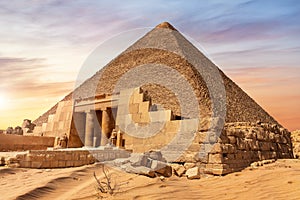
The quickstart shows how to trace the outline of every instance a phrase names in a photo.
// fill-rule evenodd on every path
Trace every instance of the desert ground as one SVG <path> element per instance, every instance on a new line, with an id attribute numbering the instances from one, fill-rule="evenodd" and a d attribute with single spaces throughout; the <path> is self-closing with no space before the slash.
<path id="1" fill-rule="evenodd" d="M 153 200 L 164 199 L 234 199 L 300 199 L 300 159 L 287 159 L 285 160 L 278 160 L 274 163 L 255 168 L 249 167 L 240 172 L 233 173 L 225 176 L 210 176 L 204 177 L 199 180 L 189 180 L 185 177 L 180 177 L 173 176 L 169 178 L 149 178 L 144 176 L 126 173 L 106 166 L 112 178 L 112 186 L 116 185 L 113 195 L 98 193 L 96 189 L 97 184 L 93 175 L 94 171 L 100 180 L 105 180 L 101 165 L 97 164 L 75 168 L 55 169 L 29 169 L 0 167 L 0 200 L 21 199 L 52 199 L 63 200 L 80 199 L 84 200 L 95 199 L 142 199 L 149 199 Z"/>

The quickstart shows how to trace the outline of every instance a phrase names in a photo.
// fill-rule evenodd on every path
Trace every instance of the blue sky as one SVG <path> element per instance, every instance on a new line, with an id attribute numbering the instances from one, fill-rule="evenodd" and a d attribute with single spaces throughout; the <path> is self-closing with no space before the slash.
<path id="1" fill-rule="evenodd" d="M 180 31 L 197 41 L 213 61 L 270 113 L 284 125 L 291 129 L 299 128 L 300 114 L 300 68 L 299 64 L 300 58 L 300 2 L 293 0 L 271 1 L 267 0 L 241 1 L 165 1 L 161 0 L 145 1 L 91 1 L 87 0 L 77 1 L 54 1 L 50 0 L 40 1 L 34 0 L 28 1 L 12 0 L 10 1 L 0 1 L 0 66 L 1 70 L 0 97 L 6 101 L 5 106 L 0 107 L 0 128 L 20 124 L 24 118 L 34 119 L 45 111 L 73 89 L 75 80 L 80 69 L 85 60 L 92 51 L 104 41 L 121 32 L 137 28 L 152 27 L 164 21 L 168 21 Z"/>

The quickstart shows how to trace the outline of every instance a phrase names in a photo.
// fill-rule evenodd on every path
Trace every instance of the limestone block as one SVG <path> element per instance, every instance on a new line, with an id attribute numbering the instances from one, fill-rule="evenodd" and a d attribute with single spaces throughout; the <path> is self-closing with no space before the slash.
<path id="1" fill-rule="evenodd" d="M 148 113 L 140 113 L 140 123 L 149 123 L 150 121 L 150 117 Z"/>
<path id="2" fill-rule="evenodd" d="M 264 131 L 260 131 L 262 132 L 257 132 L 257 139 L 263 141 L 263 140 L 267 140 L 268 138 L 268 134 Z"/>
<path id="3" fill-rule="evenodd" d="M 155 172 L 149 168 L 142 166 L 135 166 L 137 167 L 132 166 L 128 163 L 122 166 L 125 170 L 125 171 L 129 173 L 133 173 L 143 175 L 150 177 L 155 177 Z"/>
<path id="4" fill-rule="evenodd" d="M 244 140 L 240 138 L 237 138 L 237 146 L 239 150 L 245 150 L 246 149 L 246 145 Z"/>
<path id="5" fill-rule="evenodd" d="M 59 161 L 58 162 L 58 167 L 66 167 L 66 161 L 61 161 L 63 160 Z"/>
<path id="6" fill-rule="evenodd" d="M 50 122 L 51 123 L 47 123 L 46 130 L 47 131 L 53 131 L 53 129 L 54 123 Z"/>
<path id="7" fill-rule="evenodd" d="M 221 154 L 209 154 L 209 163 L 223 163 L 224 161 L 223 155 Z"/>
<path id="8" fill-rule="evenodd" d="M 47 123 L 43 123 L 42 126 L 42 132 L 46 132 L 47 130 Z"/>
<path id="9" fill-rule="evenodd" d="M 155 171 L 157 173 L 166 177 L 170 177 L 172 174 L 172 168 L 164 162 L 156 160 L 152 160 L 151 166 L 151 170 Z"/>
<path id="10" fill-rule="evenodd" d="M 63 130 L 64 128 L 64 126 L 65 122 L 63 121 L 59 121 L 58 124 L 58 130 Z"/>
<path id="11" fill-rule="evenodd" d="M 183 165 L 177 164 L 173 163 L 175 164 L 171 164 L 172 170 L 173 170 L 173 174 L 175 174 L 177 176 L 181 177 L 186 171 L 185 167 Z"/>
<path id="12" fill-rule="evenodd" d="M 130 114 L 134 114 L 139 113 L 139 106 L 141 106 L 137 103 L 133 103 L 135 104 L 129 104 L 129 112 Z"/>
<path id="13" fill-rule="evenodd" d="M 149 110 L 150 102 L 148 101 L 144 102 L 139 103 L 139 112 L 141 113 L 145 113 L 145 114 L 149 112 Z"/>
<path id="14" fill-rule="evenodd" d="M 185 174 L 186 174 L 187 178 L 190 179 L 200 179 L 200 171 L 198 167 L 194 167 L 189 169 L 188 169 Z"/>
<path id="15" fill-rule="evenodd" d="M 54 114 L 52 114 L 48 116 L 48 122 L 54 122 Z"/>
<path id="16" fill-rule="evenodd" d="M 31 164 L 31 168 L 41 168 L 42 164 L 42 161 L 32 161 Z"/>
<path id="17" fill-rule="evenodd" d="M 197 165 L 195 163 L 191 163 L 187 162 L 184 164 L 184 168 L 187 170 L 195 167 Z"/>
<path id="18" fill-rule="evenodd" d="M 228 136 L 228 137 L 230 144 L 236 144 L 237 142 L 236 137 L 234 136 Z"/>
<path id="19" fill-rule="evenodd" d="M 125 104 L 120 104 L 118 105 L 117 116 L 126 115 L 130 114 L 129 109 L 129 105 Z M 132 103 L 131 105 L 133 105 Z"/>
<path id="20" fill-rule="evenodd" d="M 132 153 L 130 157 L 129 156 L 129 160 L 132 166 L 146 166 L 147 162 L 147 157 L 143 154 L 136 153 Z"/>
<path id="21" fill-rule="evenodd" d="M 203 132 L 206 131 L 208 131 L 210 128 L 216 130 L 221 130 L 223 127 L 224 123 L 224 119 L 223 119 L 219 117 L 204 117 L 203 119 L 202 117 L 199 123 L 200 127 L 199 125 L 199 130 Z"/>
<path id="22" fill-rule="evenodd" d="M 223 143 L 224 144 L 229 143 L 229 140 L 226 134 L 225 135 L 223 130 L 218 138 L 218 143 Z"/>
<path id="23" fill-rule="evenodd" d="M 133 103 L 142 103 L 144 98 L 144 94 L 140 94 L 134 93 L 133 96 Z"/>
<path id="24" fill-rule="evenodd" d="M 164 161 L 162 154 L 160 151 L 151 151 L 144 154 L 147 156 L 151 159 L 160 161 Z"/>
<path id="25" fill-rule="evenodd" d="M 20 167 L 23 168 L 31 168 L 31 162 L 29 161 L 20 161 Z"/>
<path id="26" fill-rule="evenodd" d="M 141 123 L 141 117 L 140 113 L 136 113 L 131 115 L 132 119 L 133 122 L 136 123 Z"/>
<path id="27" fill-rule="evenodd" d="M 153 122 L 161 122 L 170 121 L 171 119 L 172 114 L 171 110 L 161 110 L 159 111 L 153 111 L 149 112 L 150 118 L 152 123 Z"/>
<path id="28" fill-rule="evenodd" d="M 211 151 L 209 152 L 212 153 L 222 153 L 223 151 L 223 146 L 226 146 L 219 143 L 215 143 L 213 146 Z"/>

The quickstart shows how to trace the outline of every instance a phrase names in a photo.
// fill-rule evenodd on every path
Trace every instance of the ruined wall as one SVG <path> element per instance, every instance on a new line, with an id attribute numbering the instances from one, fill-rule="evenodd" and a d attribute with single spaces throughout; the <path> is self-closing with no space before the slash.
<path id="1" fill-rule="evenodd" d="M 293 158 L 292 146 L 290 134 L 287 129 L 281 128 L 275 124 L 271 125 L 265 123 L 261 124 L 249 123 L 229 123 L 226 124 L 222 133 L 218 139 L 218 143 L 215 144 L 207 157 L 198 161 L 198 163 L 205 164 L 206 173 L 219 174 L 225 174 L 243 169 L 248 166 L 253 162 L 262 160 L 288 158 Z M 201 145 L 205 147 L 209 141 L 204 141 Z"/>
<path id="2" fill-rule="evenodd" d="M 25 153 L 15 154 L 17 155 L 5 157 L 1 157 L 1 161 L 2 165 L 6 165 L 12 167 L 35 168 L 55 168 L 76 167 L 95 163 L 97 161 L 106 161 L 113 160 L 117 158 L 126 158 L 130 156 L 130 152 L 124 150 L 114 149 L 111 147 L 104 147 L 106 148 L 91 151 L 80 149 L 74 149 L 52 150 L 43 151 L 35 150 L 31 150 Z"/>
<path id="3" fill-rule="evenodd" d="M 292 141 L 293 145 L 293 151 L 295 158 L 299 158 L 300 160 L 300 130 L 296 130 L 298 131 L 293 131 L 291 134 Z"/>
<path id="4" fill-rule="evenodd" d="M 40 150 L 47 149 L 47 147 L 53 147 L 55 138 L 53 137 L 32 136 L 10 135 L 4 134 L 0 134 L 0 151 L 4 152 L 9 151 L 16 151 L 35 150 Z"/>

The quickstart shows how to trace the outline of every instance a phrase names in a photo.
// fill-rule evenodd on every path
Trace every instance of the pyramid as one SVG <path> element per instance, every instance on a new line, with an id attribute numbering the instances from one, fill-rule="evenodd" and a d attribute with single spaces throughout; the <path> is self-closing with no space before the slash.
<path id="1" fill-rule="evenodd" d="M 95 102 L 89 110 L 98 110 L 105 102 L 105 98 L 113 102 L 115 97 L 119 103 L 110 106 L 118 108 L 118 112 L 111 108 L 100 113 L 96 112 L 92 115 L 104 117 L 107 113 L 111 116 L 116 115 L 120 117 L 113 124 L 105 128 L 111 132 L 113 128 L 120 128 L 129 116 L 121 113 L 121 97 L 127 95 L 129 99 L 133 95 L 135 100 L 130 100 L 129 113 L 131 119 L 136 118 L 136 124 L 149 123 L 147 116 L 159 116 L 151 111 L 156 111 L 168 117 L 168 122 L 160 133 L 155 140 L 160 141 L 169 138 L 175 137 L 171 128 L 181 127 L 182 135 L 179 139 L 184 140 L 184 134 L 188 135 L 191 131 L 188 127 L 197 126 L 197 130 L 192 133 L 194 139 L 186 150 L 182 150 L 181 156 L 174 158 L 170 157 L 169 162 L 192 162 L 201 163 L 208 166 L 216 164 L 222 167 L 216 168 L 206 167 L 212 174 L 223 174 L 235 171 L 248 165 L 253 161 L 265 159 L 287 158 L 292 156 L 291 150 L 290 133 L 283 127 L 213 63 L 168 22 L 162 22 L 123 52 L 90 78 L 68 95 L 64 99 L 35 121 L 39 127 L 49 124 L 49 116 L 56 116 L 59 108 L 63 106 L 62 102 L 74 102 L 78 105 L 88 101 L 97 102 L 98 109 Z M 126 146 L 135 151 L 156 148 L 160 149 L 164 147 L 157 142 L 150 143 L 144 138 L 136 140 L 125 132 L 130 124 L 123 129 Z M 81 128 L 75 127 L 77 114 L 73 112 L 73 120 L 65 127 L 57 130 L 69 131 L 70 140 L 78 144 L 87 136 L 81 133 L 87 130 L 87 125 L 81 124 Z M 172 149 L 178 150 L 179 143 L 172 143 L 169 149 L 165 150 L 165 155 L 172 155 Z M 50 132 L 52 128 L 66 119 L 59 119 L 51 123 Z M 99 126 L 90 129 L 104 131 L 101 122 Z M 63 118 L 68 115 L 68 119 L 72 119 L 69 114 L 60 114 Z M 204 149 L 207 153 L 203 156 L 198 154 Z M 134 113 L 134 107 L 141 110 Z M 65 109 L 67 113 L 72 109 Z M 196 123 L 192 120 L 198 118 Z M 112 137 L 110 132 L 107 136 Z M 157 107 L 162 108 L 161 112 Z M 131 91 L 127 91 L 130 87 Z M 149 96 L 148 100 L 145 96 Z"/>

